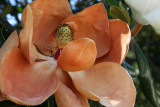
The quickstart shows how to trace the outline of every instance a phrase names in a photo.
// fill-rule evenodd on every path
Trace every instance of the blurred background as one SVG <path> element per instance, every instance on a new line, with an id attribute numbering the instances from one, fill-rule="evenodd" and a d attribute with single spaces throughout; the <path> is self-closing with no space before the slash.
<path id="1" fill-rule="evenodd" d="M 160 93 L 160 48 L 160 35 L 157 35 L 151 26 L 144 26 L 137 36 L 134 38 L 135 40 L 139 45 L 146 57 L 150 65 L 151 69 L 151 73 L 153 77 L 155 90 L 156 90 L 157 94 Z M 21 29 L 21 20 L 22 12 L 25 6 L 33 1 L 31 0 L 0 0 L 0 15 L 9 21 L 9 23 L 15 27 L 16 29 L 20 31 Z M 136 58 L 134 53 L 132 43 L 130 46 L 130 49 L 128 53 L 125 61 L 133 67 L 134 73 L 131 73 L 132 76 L 137 89 L 137 97 L 135 107 L 153 107 L 150 103 L 145 97 L 141 90 L 139 82 L 139 78 L 138 76 L 139 72 L 137 63 Z M 106 1 L 108 0 L 68 0 L 74 13 L 76 13 L 84 9 L 85 8 L 100 2 L 103 2 L 105 5 L 107 10 L 108 8 L 109 10 L 109 6 Z M 103 106 L 99 106 L 92 104 L 91 107 L 101 107 Z M 125 4 L 123 0 L 117 0 L 117 2 L 121 1 L 124 5 Z M 110 15 L 109 18 L 111 18 Z"/>

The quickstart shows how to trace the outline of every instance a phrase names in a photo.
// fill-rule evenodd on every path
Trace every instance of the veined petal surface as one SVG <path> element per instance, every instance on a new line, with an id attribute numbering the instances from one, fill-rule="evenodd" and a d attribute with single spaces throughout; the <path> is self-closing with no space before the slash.
<path id="1" fill-rule="evenodd" d="M 65 71 L 63 71 L 59 69 L 60 70 L 56 72 L 56 73 L 59 78 L 60 82 L 57 90 L 54 95 L 56 100 L 56 102 L 58 106 L 59 107 L 76 107 L 74 106 L 79 107 L 89 107 L 88 101 L 86 97 L 85 97 L 77 91 L 73 84 L 71 79 L 67 72 Z"/>
<path id="2" fill-rule="evenodd" d="M 82 38 L 80 39 L 79 39 L 72 41 L 65 46 L 62 51 L 58 59 L 58 66 L 62 68 L 63 70 L 68 71 L 76 71 L 86 69 L 90 67 L 94 64 L 96 57 L 97 53 L 96 48 L 94 41 L 88 38 Z"/>
<path id="3" fill-rule="evenodd" d="M 15 31 L 12 33 L 11 34 L 8 38 L 3 45 L 0 50 L 0 64 L 1 66 L 1 62 L 3 57 L 6 52 L 14 48 L 18 48 L 19 44 L 19 42 L 18 35 L 16 31 Z M 0 101 L 7 99 L 3 97 L 0 91 Z M 1 88 L 2 84 L 0 81 L 0 86 Z M 1 77 L 1 73 L 0 76 Z M 0 79 L 1 82 L 1 78 Z"/>
<path id="4" fill-rule="evenodd" d="M 80 93 L 92 100 L 99 101 L 100 101 L 100 103 L 108 107 L 133 107 L 135 102 L 136 92 L 133 82 L 127 71 L 122 67 L 119 64 L 111 62 L 103 62 L 105 63 L 100 63 L 95 65 L 89 69 L 84 71 L 70 72 L 69 73 L 69 74 L 71 77 L 75 86 Z"/>
<path id="5" fill-rule="evenodd" d="M 70 6 L 68 2 L 68 0 L 34 0 L 30 5 L 31 7 L 40 10 L 38 11 L 42 11 L 43 15 L 39 15 L 40 17 L 38 21 L 34 20 L 36 22 L 32 22 L 36 25 L 36 27 L 33 32 L 33 43 L 36 44 L 39 48 L 41 50 L 46 54 L 50 54 L 50 52 L 47 48 L 48 46 L 49 38 L 54 31 L 61 22 L 66 18 L 71 15 L 72 15 L 72 12 Z M 26 12 L 24 11 L 22 16 L 25 17 L 26 17 Z M 36 17 L 34 18 L 37 19 L 38 15 L 32 15 Z M 23 19 L 25 19 L 24 17 Z"/>
<path id="6" fill-rule="evenodd" d="M 109 20 L 109 33 L 111 40 L 111 46 L 110 50 L 105 56 L 101 57 L 96 60 L 96 63 L 105 62 L 115 62 L 121 64 L 124 60 L 129 48 L 129 44 L 131 39 L 131 34 L 128 24 L 118 19 L 113 19 Z"/>
<path id="7" fill-rule="evenodd" d="M 33 23 L 34 19 L 33 15 L 36 15 L 33 13 L 37 12 L 38 15 L 38 13 L 40 14 L 38 10 L 34 9 L 33 9 L 28 5 L 26 8 L 26 18 L 24 26 L 21 32 L 20 33 L 20 48 L 25 56 L 28 60 L 30 63 L 34 63 L 35 61 L 35 60 L 39 59 L 46 60 L 52 60 L 52 58 L 48 57 L 45 56 L 39 53 L 36 48 L 34 44 L 32 38 L 33 40 L 33 34 L 34 24 L 33 26 L 34 22 Z M 37 26 L 36 24 L 35 26 Z"/>
<path id="8" fill-rule="evenodd" d="M 18 104 L 29 105 L 37 105 L 42 103 L 43 102 L 50 96 L 55 92 L 58 86 L 58 78 L 55 73 L 57 65 L 56 61 L 47 61 L 35 62 L 34 64 L 30 64 L 23 54 L 20 49 L 16 48 L 13 49 L 8 51 L 4 56 L 1 63 L 1 67 L 0 71 L 1 77 L 1 82 L 2 84 L 0 88 L 3 95 L 4 96 L 10 100 Z"/>
<path id="9" fill-rule="evenodd" d="M 75 39 L 79 39 L 85 37 L 92 39 L 96 43 L 97 51 L 97 57 L 101 57 L 102 56 L 108 52 L 110 48 L 110 39 L 108 33 L 109 32 L 108 25 L 108 18 L 107 14 L 106 9 L 102 3 L 98 3 L 100 4 L 97 4 L 87 8 L 80 12 L 65 19 L 62 23 L 68 23 L 71 27 L 73 31 L 74 40 Z"/>

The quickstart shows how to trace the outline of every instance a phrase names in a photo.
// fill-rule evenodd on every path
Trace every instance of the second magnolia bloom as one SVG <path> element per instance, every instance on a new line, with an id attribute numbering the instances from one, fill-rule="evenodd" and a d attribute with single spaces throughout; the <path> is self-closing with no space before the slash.
<path id="1" fill-rule="evenodd" d="M 145 25 L 146 25 L 150 24 L 156 31 L 156 32 L 160 34 L 160 20 L 159 22 L 160 16 L 160 0 L 125 0 L 125 1 L 130 7 L 132 11 L 134 19 L 139 23 Z"/>

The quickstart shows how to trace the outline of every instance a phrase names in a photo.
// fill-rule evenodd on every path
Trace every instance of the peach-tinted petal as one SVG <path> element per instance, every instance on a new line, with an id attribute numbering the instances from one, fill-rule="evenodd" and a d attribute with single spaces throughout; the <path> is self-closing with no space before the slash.
<path id="1" fill-rule="evenodd" d="M 33 7 L 31 7 L 32 11 L 33 15 L 32 13 L 33 17 L 33 25 L 34 31 L 36 29 L 43 15 L 43 12 L 42 11 L 37 9 Z M 23 10 L 22 19 L 22 25 L 23 27 L 26 23 L 27 11 L 27 7 Z"/>
<path id="2" fill-rule="evenodd" d="M 30 63 L 33 63 L 35 60 L 40 59 L 46 60 L 48 59 L 52 59 L 48 57 L 46 57 L 44 56 L 37 51 L 36 48 L 33 43 L 32 40 L 34 26 L 33 23 L 34 25 L 33 20 L 34 22 L 33 17 L 33 12 L 36 13 L 34 12 L 39 10 L 34 9 L 30 9 L 32 8 L 28 5 L 26 8 L 26 18 L 25 22 L 26 21 L 24 25 L 24 27 L 20 33 L 20 47 L 23 53 Z M 38 15 L 38 12 L 37 13 Z"/>
<path id="3" fill-rule="evenodd" d="M 74 106 L 79 107 L 89 107 L 88 101 L 87 98 L 80 94 L 75 88 L 70 77 L 69 77 L 68 73 L 59 69 L 60 70 L 56 72 L 56 73 L 59 78 L 60 82 L 57 90 L 54 95 L 56 100 L 56 102 L 58 106 L 59 107 L 76 107 Z"/>
<path id="4" fill-rule="evenodd" d="M 96 47 L 94 41 L 88 38 L 83 38 L 76 40 L 72 41 L 66 45 L 63 49 L 61 54 L 60 55 L 58 59 L 58 63 L 59 67 L 61 67 L 63 70 L 68 71 L 74 71 L 86 69 L 93 65 L 95 61 L 97 52 L 96 49 Z"/>
<path id="5" fill-rule="evenodd" d="M 0 63 L 5 53 L 9 50 L 14 48 L 18 48 L 19 44 L 19 41 L 17 31 L 12 32 L 11 34 L 8 38 L 0 49 Z"/>
<path id="6" fill-rule="evenodd" d="M 126 55 L 129 48 L 129 44 L 131 39 L 131 35 L 130 30 L 128 24 L 118 19 L 113 19 L 109 20 L 109 33 L 111 41 L 111 47 L 109 53 L 108 53 L 104 56 L 100 58 L 99 57 L 96 61 L 96 63 L 105 62 L 115 62 L 121 64 L 124 60 Z"/>
<path id="7" fill-rule="evenodd" d="M 97 57 L 101 57 L 102 56 L 108 52 L 110 48 L 110 39 L 108 33 L 109 30 L 108 25 L 108 21 L 106 9 L 102 3 L 100 3 L 93 6 L 87 8 L 77 14 L 71 16 L 64 20 L 63 23 L 68 23 L 71 27 L 73 30 L 74 39 L 78 39 L 83 37 L 87 37 L 95 41 L 97 49 Z"/>
<path id="8" fill-rule="evenodd" d="M 29 60 L 33 59 L 30 57 L 30 50 L 32 42 L 33 27 L 33 18 L 32 11 L 29 5 L 28 4 L 26 8 L 27 8 L 26 12 L 27 10 L 27 14 L 26 17 L 27 15 L 25 22 L 24 27 L 20 33 L 20 38 L 19 36 L 20 40 L 20 47 L 22 51 L 26 57 L 30 62 L 34 62 Z"/>
<path id="9" fill-rule="evenodd" d="M 67 17 L 73 14 L 72 13 L 70 6 L 68 2 L 68 0 L 34 0 L 30 5 L 30 6 L 39 10 L 43 12 L 43 14 L 40 20 L 41 21 L 35 22 L 39 24 L 38 25 L 34 31 L 33 30 L 34 34 L 33 39 L 34 44 L 36 44 L 44 53 L 49 54 L 50 51 L 47 49 L 48 45 L 48 41 L 51 34 L 61 22 L 63 20 Z M 23 17 L 25 17 L 26 12 L 23 12 Z"/>
<path id="10" fill-rule="evenodd" d="M 85 71 L 69 72 L 69 74 L 71 77 L 73 81 L 75 86 L 79 92 L 86 96 L 90 99 L 93 100 L 100 101 L 100 103 L 108 107 L 133 107 L 135 102 L 136 92 L 133 82 L 127 71 L 122 67 L 119 64 L 111 62 L 104 62 L 95 65 L 89 69 Z"/>
<path id="11" fill-rule="evenodd" d="M 14 31 L 8 38 L 3 45 L 0 50 L 0 63 L 4 55 L 7 51 L 11 49 L 16 48 L 19 46 L 19 42 L 18 35 L 16 31 Z M 0 91 L 0 101 L 7 99 L 3 97 Z M 1 84 L 3 83 L 0 82 L 0 88 L 2 85 Z M 1 82 L 1 77 L 0 80 Z M 1 66 L 1 62 L 0 64 Z"/>
<path id="12" fill-rule="evenodd" d="M 35 62 L 34 64 L 30 64 L 24 56 L 20 49 L 16 48 L 6 52 L 6 53 L 3 58 L 1 64 L 1 83 L 4 84 L 0 87 L 1 89 L 2 94 L 7 98 L 14 102 L 19 104 L 32 105 L 37 105 L 42 103 L 43 102 L 51 95 L 55 92 L 58 86 L 58 79 L 55 73 L 57 64 L 56 61 L 47 61 Z"/>

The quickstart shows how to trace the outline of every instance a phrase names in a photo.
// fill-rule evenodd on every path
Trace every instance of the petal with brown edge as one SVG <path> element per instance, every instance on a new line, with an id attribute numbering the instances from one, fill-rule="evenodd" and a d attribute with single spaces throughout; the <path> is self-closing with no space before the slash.
<path id="1" fill-rule="evenodd" d="M 110 20 L 109 21 L 109 33 L 111 41 L 111 47 L 109 53 L 108 52 L 105 56 L 98 58 L 97 57 L 96 63 L 105 62 L 115 62 L 120 64 L 123 63 L 124 60 L 129 48 L 129 44 L 131 39 L 131 35 L 130 30 L 128 24 L 118 19 L 112 19 Z"/>
<path id="2" fill-rule="evenodd" d="M 59 78 L 60 82 L 57 90 L 54 95 L 55 97 L 56 102 L 58 106 L 59 107 L 76 107 L 74 106 L 79 107 L 89 107 L 89 106 L 87 98 L 80 94 L 75 88 L 70 77 L 69 77 L 68 73 L 59 69 L 60 70 L 56 72 L 56 73 Z"/>
<path id="3" fill-rule="evenodd" d="M 20 49 L 16 48 L 7 52 L 4 56 L 1 63 L 1 77 L 3 85 L 0 87 L 2 93 L 5 97 L 18 104 L 29 105 L 37 105 L 42 103 L 43 102 L 51 95 L 55 92 L 58 86 L 58 78 L 55 73 L 57 64 L 56 61 L 49 61 L 35 62 L 34 64 L 30 64 L 24 56 Z"/>
<path id="4" fill-rule="evenodd" d="M 96 48 L 94 41 L 88 38 L 82 38 L 80 39 L 79 39 L 72 41 L 65 46 L 62 51 L 58 59 L 58 66 L 62 68 L 63 70 L 68 71 L 75 71 L 80 70 L 87 69 L 94 64 L 96 57 L 97 53 Z"/>
<path id="5" fill-rule="evenodd" d="M 47 48 L 48 46 L 49 38 L 56 28 L 61 22 L 62 21 L 67 17 L 73 14 L 72 13 L 70 6 L 68 2 L 68 0 L 34 0 L 30 5 L 30 6 L 39 10 L 43 12 L 43 17 L 42 15 L 40 22 L 39 20 L 38 25 L 34 31 L 33 42 L 46 54 L 50 54 L 50 52 Z M 26 12 L 22 13 L 25 14 L 25 13 Z M 25 18 L 25 15 L 24 16 Z"/>
<path id="6" fill-rule="evenodd" d="M 97 49 L 97 57 L 100 57 L 104 55 L 109 51 L 110 47 L 110 38 L 108 34 L 109 30 L 108 24 L 109 26 L 106 9 L 102 3 L 100 3 L 95 5 L 94 5 L 85 9 L 77 14 L 71 16 L 65 19 L 62 23 L 68 23 L 71 27 L 73 31 L 74 39 L 78 39 L 80 38 L 87 37 L 95 41 Z"/>
<path id="7" fill-rule="evenodd" d="M 32 8 L 28 5 L 26 8 L 26 21 L 25 19 L 26 23 L 25 21 L 26 24 L 24 24 L 24 27 L 20 33 L 20 38 L 19 36 L 20 42 L 20 47 L 23 53 L 30 63 L 34 63 L 35 60 L 39 59 L 48 60 L 52 59 L 41 54 L 37 51 L 35 46 L 34 45 L 32 41 L 33 33 L 34 26 L 32 25 L 34 24 L 33 21 L 33 12 L 37 11 L 39 10 L 34 9 L 30 9 Z M 38 15 L 38 12 L 37 13 Z"/>
<path id="8" fill-rule="evenodd" d="M 136 92 L 133 82 L 127 71 L 122 67 L 119 64 L 111 62 L 104 62 L 95 65 L 89 69 L 85 71 L 69 72 L 69 74 L 71 77 L 73 81 L 75 86 L 80 93 L 92 100 L 100 101 L 100 103 L 108 107 L 133 107 L 135 102 Z"/>

